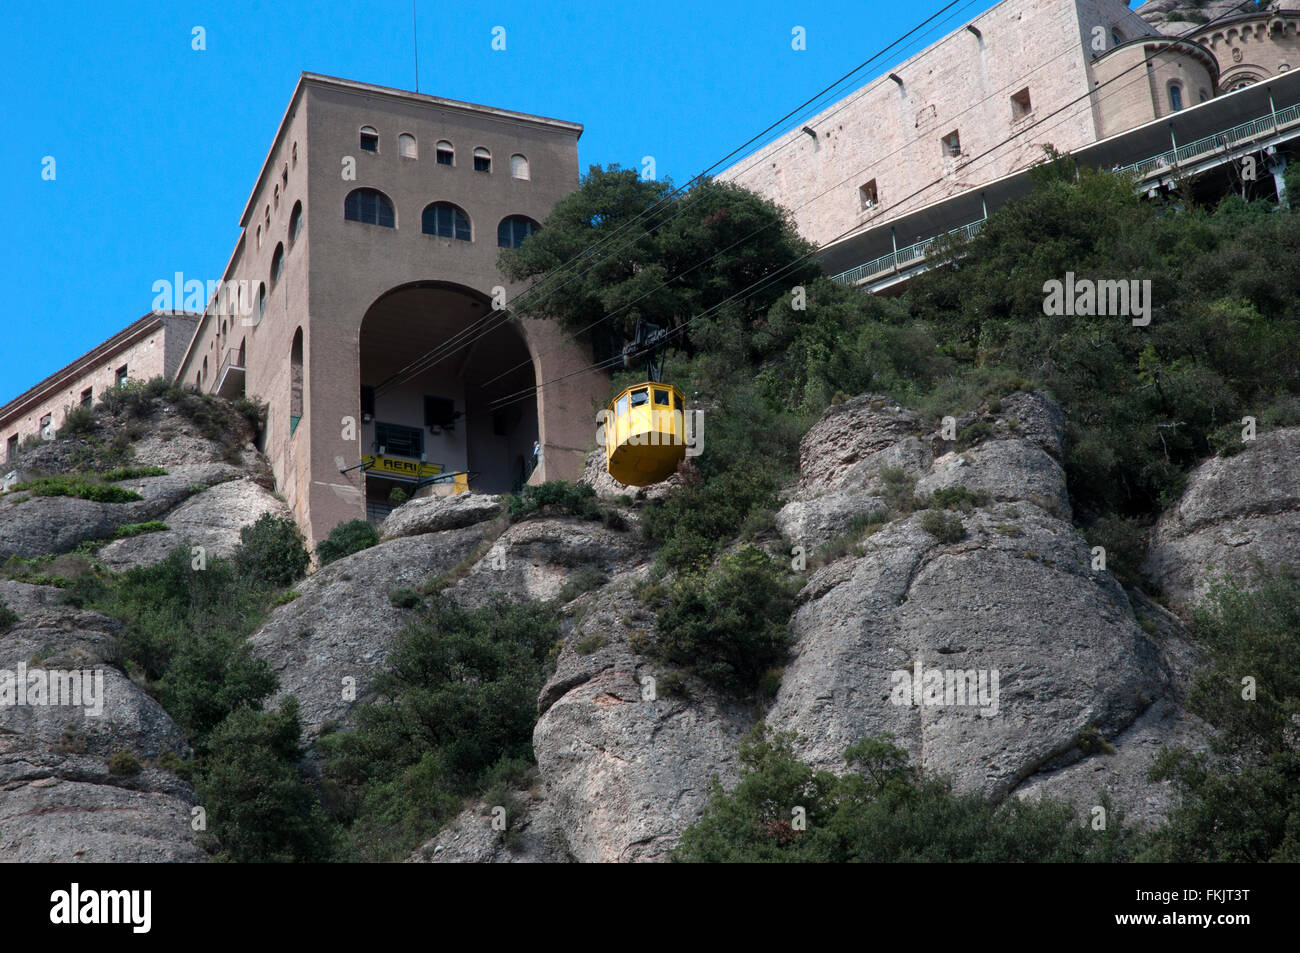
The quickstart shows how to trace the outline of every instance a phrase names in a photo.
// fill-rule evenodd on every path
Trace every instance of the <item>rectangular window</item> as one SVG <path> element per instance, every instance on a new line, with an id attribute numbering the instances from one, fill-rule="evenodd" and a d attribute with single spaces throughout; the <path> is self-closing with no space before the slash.
<path id="1" fill-rule="evenodd" d="M 14 434 L 7 439 L 7 453 L 6 460 L 11 461 L 17 456 L 19 445 L 19 434 Z"/>
<path id="2" fill-rule="evenodd" d="M 669 396 L 669 392 L 666 390 L 655 389 L 654 394 L 654 404 L 661 406 L 670 406 Z"/>
<path id="3" fill-rule="evenodd" d="M 1170 104 L 1173 111 L 1180 111 L 1183 107 L 1182 91 L 1180 86 L 1176 84 L 1170 84 L 1168 89 Z"/>
<path id="4" fill-rule="evenodd" d="M 875 208 L 879 201 L 878 192 L 877 181 L 873 179 L 859 188 L 860 208 L 864 211 Z"/>
<path id="5" fill-rule="evenodd" d="M 1013 119 L 1017 120 L 1028 116 L 1032 111 L 1032 104 L 1028 86 L 1020 91 L 1011 96 L 1011 100 Z"/>
<path id="6" fill-rule="evenodd" d="M 81 392 L 80 399 L 80 406 L 84 408 L 88 408 L 92 406 L 93 398 L 93 388 L 87 388 Z"/>
<path id="7" fill-rule="evenodd" d="M 121 387 L 127 383 L 128 377 L 128 366 L 124 365 L 115 371 L 115 386 Z"/>
<path id="8" fill-rule="evenodd" d="M 631 405 L 633 408 L 645 405 L 649 402 L 649 393 L 645 390 L 636 390 L 631 393 Z"/>
<path id="9" fill-rule="evenodd" d="M 423 431 L 419 429 L 395 424 L 376 423 L 376 448 L 381 455 L 422 459 L 424 451 Z"/>
<path id="10" fill-rule="evenodd" d="M 474 170 L 481 172 L 490 172 L 491 162 L 490 157 L 476 156 L 474 158 Z"/>
<path id="11" fill-rule="evenodd" d="M 958 131 L 954 130 L 942 138 L 941 142 L 943 153 L 946 157 L 959 157 L 961 154 L 961 145 Z"/>
<path id="12" fill-rule="evenodd" d="M 436 151 L 436 162 L 441 165 L 452 166 L 454 162 L 454 152 L 448 149 L 438 148 Z"/>
<path id="13" fill-rule="evenodd" d="M 360 135 L 360 147 L 363 151 L 378 152 L 378 134 L 363 132 Z"/>

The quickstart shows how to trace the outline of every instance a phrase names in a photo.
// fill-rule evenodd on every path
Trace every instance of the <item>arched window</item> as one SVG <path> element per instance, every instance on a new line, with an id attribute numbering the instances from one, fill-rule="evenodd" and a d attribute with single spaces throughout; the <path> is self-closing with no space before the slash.
<path id="1" fill-rule="evenodd" d="M 425 207 L 422 216 L 422 231 L 426 234 L 466 241 L 471 241 L 471 225 L 467 214 L 456 205 L 446 202 L 438 202 Z"/>
<path id="2" fill-rule="evenodd" d="M 304 363 L 303 332 L 300 326 L 296 331 L 292 342 L 290 360 L 290 403 L 289 407 L 290 423 L 290 436 L 295 433 L 304 411 Z"/>
<path id="3" fill-rule="evenodd" d="M 408 133 L 403 133 L 398 136 L 399 154 L 402 158 L 408 158 L 413 159 L 418 158 L 417 143 L 415 136 Z"/>
<path id="4" fill-rule="evenodd" d="M 256 235 L 257 237 L 257 248 L 260 249 L 262 245 L 262 226 L 259 224 Z"/>
<path id="5" fill-rule="evenodd" d="M 302 223 L 302 205 L 301 201 L 297 201 L 292 209 L 289 224 L 289 237 L 290 246 L 291 248 L 301 231 Z"/>
<path id="6" fill-rule="evenodd" d="M 360 128 L 359 145 L 361 150 L 375 153 L 379 153 L 379 136 L 377 130 L 371 126 L 367 125 Z"/>
<path id="7" fill-rule="evenodd" d="M 475 171 L 482 172 L 491 172 L 491 155 L 489 150 L 483 147 L 475 147 L 473 154 L 473 166 Z"/>
<path id="8" fill-rule="evenodd" d="M 208 372 L 208 358 L 206 355 L 203 360 L 201 373 L 200 380 L 204 382 L 207 378 Z"/>
<path id="9" fill-rule="evenodd" d="M 264 218 L 265 224 L 269 229 L 270 222 L 271 208 L 269 204 L 265 208 Z"/>
<path id="10" fill-rule="evenodd" d="M 395 228 L 395 214 L 393 206 L 387 196 L 377 190 L 368 188 L 361 188 L 352 191 L 345 199 L 345 219 L 370 224 L 391 228 Z"/>
<path id="11" fill-rule="evenodd" d="M 1175 81 L 1168 84 L 1168 94 L 1170 107 L 1174 111 L 1180 111 L 1183 107 L 1183 98 L 1181 85 Z"/>
<path id="12" fill-rule="evenodd" d="M 498 225 L 498 247 L 516 249 L 521 246 L 525 238 L 537 231 L 541 227 L 538 223 L 530 218 L 520 215 L 514 215 L 504 218 Z"/>
<path id="13" fill-rule="evenodd" d="M 436 160 L 438 164 L 450 166 L 454 165 L 454 149 L 451 143 L 446 140 L 439 140 L 436 145 Z"/>
<path id="14" fill-rule="evenodd" d="M 267 288 L 265 283 L 259 283 L 259 287 L 257 297 L 255 311 L 255 323 L 260 323 L 265 313 L 267 300 Z"/>
<path id="15" fill-rule="evenodd" d="M 284 259 L 284 247 L 283 243 L 278 243 L 271 259 L 270 274 L 270 286 L 273 290 L 283 273 Z"/>
<path id="16" fill-rule="evenodd" d="M 273 203 L 275 208 L 278 209 L 279 200 L 280 194 L 280 187 L 278 184 L 274 186 L 273 193 Z"/>
<path id="17" fill-rule="evenodd" d="M 295 168 L 298 160 L 298 145 L 296 141 L 292 144 L 291 156 L 292 154 L 292 164 Z"/>
<path id="18" fill-rule="evenodd" d="M 511 155 L 510 168 L 512 178 L 523 180 L 530 180 L 530 168 L 528 159 L 521 154 Z"/>

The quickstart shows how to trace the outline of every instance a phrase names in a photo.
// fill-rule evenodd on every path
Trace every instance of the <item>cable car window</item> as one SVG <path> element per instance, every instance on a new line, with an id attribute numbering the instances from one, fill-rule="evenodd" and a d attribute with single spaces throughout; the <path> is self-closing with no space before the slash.
<path id="1" fill-rule="evenodd" d="M 682 408 L 681 399 L 679 395 L 675 393 L 673 395 L 673 406 L 675 410 L 681 410 Z"/>
<path id="2" fill-rule="evenodd" d="M 636 407 L 646 404 L 649 400 L 649 396 L 647 390 L 638 390 L 631 393 L 631 406 Z"/>
<path id="3" fill-rule="evenodd" d="M 616 416 L 619 417 L 626 415 L 628 408 L 627 396 L 625 395 L 618 399 L 616 406 Z"/>
<path id="4" fill-rule="evenodd" d="M 654 392 L 654 403 L 665 407 L 670 405 L 668 391 L 656 389 Z"/>

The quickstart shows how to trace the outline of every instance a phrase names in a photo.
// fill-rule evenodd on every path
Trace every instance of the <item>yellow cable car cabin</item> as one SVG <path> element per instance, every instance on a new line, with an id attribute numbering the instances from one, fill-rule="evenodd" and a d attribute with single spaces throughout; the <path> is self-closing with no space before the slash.
<path id="1" fill-rule="evenodd" d="M 665 383 L 645 382 L 630 386 L 611 402 L 605 429 L 607 471 L 620 483 L 631 486 L 645 486 L 659 482 L 671 476 L 685 457 L 686 445 L 684 429 L 684 397 L 676 387 Z"/>

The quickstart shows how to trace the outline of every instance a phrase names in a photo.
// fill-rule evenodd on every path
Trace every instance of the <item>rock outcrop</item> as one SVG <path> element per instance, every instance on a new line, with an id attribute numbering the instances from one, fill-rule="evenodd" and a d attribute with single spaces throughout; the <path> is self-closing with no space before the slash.
<path id="1" fill-rule="evenodd" d="M 1150 0 L 1134 9 L 1136 13 L 1164 35 L 1184 35 L 1209 21 L 1229 17 L 1236 14 L 1257 12 L 1263 9 L 1275 9 L 1286 5 L 1275 2 L 1258 6 L 1253 0 Z"/>
<path id="2" fill-rule="evenodd" d="M 102 693 L 60 698 L 61 704 L 16 704 L 0 704 L 0 858 L 7 861 L 100 862 L 200 861 L 207 857 L 192 839 L 191 809 L 197 802 L 191 787 L 154 763 L 166 753 L 182 758 L 190 754 L 182 733 L 157 703 L 109 663 L 117 623 L 100 614 L 59 605 L 60 590 L 0 580 L 0 596 L 19 617 L 19 622 L 0 638 L 0 691 L 15 691 L 14 680 L 21 667 L 27 670 L 28 689 L 56 674 L 78 672 L 89 686 L 102 686 Z M 137 765 L 110 761 L 122 752 L 130 755 Z"/>
<path id="3" fill-rule="evenodd" d="M 1300 467 L 1300 427 L 1264 433 L 1234 456 L 1210 458 L 1192 471 L 1180 500 L 1162 516 L 1154 533 L 1144 571 L 1157 582 L 1169 604 L 1186 611 L 1203 598 L 1215 580 L 1223 576 L 1246 586 L 1262 570 L 1283 568 L 1300 569 Z"/>
<path id="4" fill-rule="evenodd" d="M 1106 572 L 1092 570 L 1090 549 L 1069 523 L 1064 475 L 1059 463 L 1063 427 L 1058 407 L 1040 395 L 1016 394 L 982 424 L 989 437 L 959 453 L 920 427 L 913 416 L 876 398 L 860 398 L 831 409 L 805 440 L 799 494 L 778 516 L 778 525 L 792 525 L 792 510 L 830 498 L 848 506 L 819 538 L 852 518 L 854 493 L 869 507 L 886 502 L 881 472 L 891 466 L 914 477 L 917 497 L 959 486 L 987 502 L 948 516 L 961 519 L 963 539 L 944 543 L 924 529 L 925 513 L 913 513 L 891 522 L 862 542 L 863 551 L 812 572 L 792 622 L 796 648 L 767 721 L 802 736 L 801 754 L 821 768 L 842 769 L 844 748 L 865 736 L 890 733 L 909 751 L 915 763 L 952 777 L 958 789 L 1002 797 L 1038 771 L 1060 768 L 1084 756 L 1092 731 L 1104 738 L 1120 737 L 1155 701 L 1177 696 L 1175 671 L 1164 650 L 1142 631 L 1125 591 Z M 912 695 L 927 677 L 944 679 L 943 691 L 921 702 Z M 963 704 L 956 690 L 960 673 L 970 673 L 980 694 Z"/>

